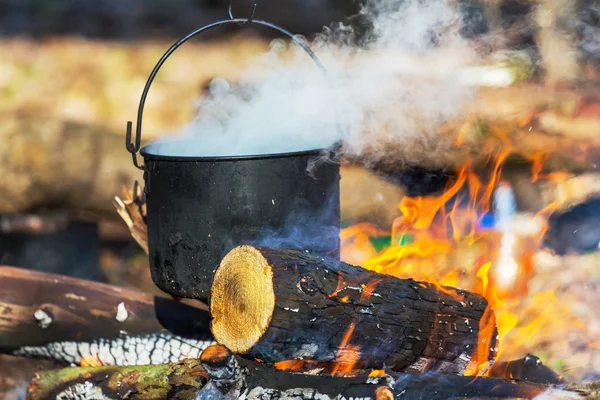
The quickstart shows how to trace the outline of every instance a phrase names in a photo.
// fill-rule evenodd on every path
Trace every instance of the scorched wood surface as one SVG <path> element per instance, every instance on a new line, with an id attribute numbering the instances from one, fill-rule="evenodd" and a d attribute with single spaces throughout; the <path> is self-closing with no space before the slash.
<path id="1" fill-rule="evenodd" d="M 492 359 L 496 351 L 495 315 L 482 296 L 462 290 L 438 287 L 432 284 L 387 276 L 331 259 L 315 256 L 303 251 L 241 246 L 234 249 L 224 258 L 216 272 L 211 294 L 210 310 L 213 317 L 211 329 L 217 341 L 235 353 L 269 362 L 289 360 L 312 360 L 337 363 L 340 368 L 388 368 L 398 371 L 435 371 L 460 374 Z"/>

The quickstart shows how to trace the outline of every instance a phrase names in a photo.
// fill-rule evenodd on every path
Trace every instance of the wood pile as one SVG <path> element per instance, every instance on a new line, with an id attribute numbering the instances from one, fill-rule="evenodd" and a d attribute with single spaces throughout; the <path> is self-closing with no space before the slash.
<path id="1" fill-rule="evenodd" d="M 336 377 L 295 373 L 280 371 L 267 364 L 245 359 L 233 354 L 224 346 L 214 345 L 207 348 L 198 360 L 187 360 L 177 363 L 148 367 L 141 366 L 122 368 L 109 367 L 89 368 L 75 368 L 39 373 L 29 388 L 28 396 L 32 399 L 42 399 L 59 395 L 64 399 L 74 399 L 83 394 L 96 398 L 124 398 L 128 396 L 140 400 L 156 400 L 170 398 L 176 393 L 177 399 L 234 399 L 263 400 L 291 398 L 302 400 L 320 399 L 325 400 L 358 398 L 368 400 L 419 399 L 442 400 L 446 399 L 473 398 L 484 399 L 480 393 L 487 393 L 490 399 L 531 399 L 540 395 L 556 396 L 552 398 L 577 399 L 592 398 L 593 388 L 584 386 L 576 389 L 566 390 L 551 386 L 528 382 L 509 382 L 505 380 L 492 378 L 479 378 L 475 380 L 469 377 L 432 373 L 428 374 L 390 373 L 374 376 Z M 139 376 L 147 377 L 140 381 Z"/>
<path id="2" fill-rule="evenodd" d="M 518 380 L 464 376 L 465 362 L 470 355 L 484 349 L 486 359 L 493 354 L 488 343 L 476 346 L 481 334 L 476 315 L 488 314 L 485 299 L 468 292 L 382 276 L 336 261 L 289 250 L 238 247 L 223 259 L 214 287 L 212 332 L 237 348 L 233 351 L 222 345 L 207 344 L 193 360 L 182 351 L 185 341 L 170 334 L 171 351 L 166 348 L 169 332 L 157 341 L 145 340 L 133 345 L 126 342 L 142 332 L 154 334 L 167 328 L 178 328 L 197 333 L 208 328 L 207 314 L 165 299 L 161 302 L 130 290 L 70 278 L 3 267 L 0 276 L 5 287 L 25 289 L 30 295 L 16 297 L 12 292 L 0 294 L 3 315 L 7 316 L 0 332 L 3 353 L 35 341 L 37 349 L 45 339 L 50 342 L 46 349 L 63 350 L 59 352 L 27 351 L 22 354 L 71 362 L 78 361 L 63 356 L 90 353 L 79 362 L 86 367 L 40 371 L 28 388 L 28 399 L 120 398 L 151 399 L 173 398 L 188 399 L 225 399 L 229 398 L 274 399 L 290 396 L 300 399 L 333 399 L 356 398 L 374 399 L 415 398 L 441 399 L 450 398 L 533 398 L 542 394 L 572 399 L 587 399 L 593 389 L 563 389 L 555 385 L 563 381 L 550 373 L 538 378 L 531 374 Z M 272 362 L 289 356 L 311 362 L 310 371 L 294 372 Z M 73 320 L 69 316 L 80 303 L 91 303 L 90 314 L 100 319 Z M 256 288 L 244 283 L 249 277 L 273 287 L 262 298 L 249 294 Z M 230 311 L 232 321 L 244 320 L 245 326 L 219 320 L 220 309 Z M 352 318 L 360 318 L 346 339 L 339 335 Z M 385 350 L 385 339 L 398 342 L 386 351 L 377 352 L 373 341 L 382 340 L 381 350 Z M 259 326 L 268 327 L 255 343 L 247 339 Z M 81 346 L 93 336 L 109 338 L 97 345 Z M 370 289 L 361 285 L 361 279 L 379 279 Z M 57 346 L 64 339 L 80 345 L 72 348 Z M 121 300 L 125 303 L 126 317 L 114 304 Z M 115 354 L 125 354 L 138 358 L 129 363 Z M 283 334 L 287 328 L 296 337 L 292 341 Z M 357 308 L 373 308 L 373 313 L 352 311 Z M 153 363 L 143 360 L 144 352 L 150 352 Z M 264 273 L 249 273 L 262 265 Z M 393 291 L 394 286 L 404 286 L 407 291 Z M 111 333 L 108 324 L 122 329 Z M 310 324 L 311 314 L 321 319 Z M 241 295 L 248 295 L 249 302 L 240 301 Z M 353 295 L 357 288 L 363 289 L 361 295 Z M 405 310 L 399 314 L 391 312 L 394 308 Z M 331 279 L 330 273 L 346 281 Z M 270 296 L 276 294 L 277 301 L 269 301 Z M 431 313 L 433 321 L 422 317 Z M 292 318 L 277 317 L 294 313 Z M 263 265 L 268 261 L 274 268 Z"/>

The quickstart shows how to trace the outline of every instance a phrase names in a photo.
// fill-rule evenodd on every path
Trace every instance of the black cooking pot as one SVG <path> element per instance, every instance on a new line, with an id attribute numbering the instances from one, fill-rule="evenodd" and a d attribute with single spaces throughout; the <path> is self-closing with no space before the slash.
<path id="1" fill-rule="evenodd" d="M 287 31 L 267 22 L 233 18 L 212 24 L 194 31 L 174 44 L 159 61 L 148 79 L 139 105 L 135 142 L 131 142 L 132 123 L 127 124 L 127 149 L 132 153 L 134 164 L 144 171 L 150 264 L 153 281 L 162 290 L 175 296 L 202 299 L 208 298 L 214 272 L 221 259 L 232 247 L 242 244 L 256 244 L 304 249 L 318 254 L 339 257 L 340 212 L 339 207 L 339 164 L 331 161 L 333 149 L 320 149 L 281 154 L 247 155 L 228 157 L 191 157 L 158 155 L 153 143 L 140 150 L 146 165 L 140 166 L 137 161 L 137 153 L 140 149 L 143 106 L 150 86 L 159 69 L 171 53 L 191 37 L 213 27 L 228 24 L 243 25 L 253 23 L 273 28 L 288 36 L 302 46 L 323 70 L 322 65 L 307 45 Z"/>

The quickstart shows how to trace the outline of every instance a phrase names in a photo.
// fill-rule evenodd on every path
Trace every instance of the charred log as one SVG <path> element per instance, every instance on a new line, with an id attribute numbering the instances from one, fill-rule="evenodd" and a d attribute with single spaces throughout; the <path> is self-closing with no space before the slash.
<path id="1" fill-rule="evenodd" d="M 283 398 L 306 399 L 349 399 L 354 398 L 380 400 L 394 399 L 445 400 L 449 398 L 524 398 L 531 399 L 543 393 L 554 391 L 574 399 L 581 398 L 578 393 L 559 390 L 551 386 L 500 379 L 467 377 L 434 373 L 419 374 L 411 373 L 390 373 L 375 377 L 365 375 L 348 378 L 292 373 L 276 370 L 267 364 L 247 360 L 234 356 L 224 346 L 216 345 L 208 348 L 202 353 L 201 362 L 209 377 L 209 381 L 199 392 L 197 400 L 240 398 L 251 399 L 278 399 Z"/>
<path id="2" fill-rule="evenodd" d="M 519 398 L 531 399 L 543 393 L 554 393 L 570 399 L 585 398 L 576 390 L 570 391 L 560 390 L 553 386 L 499 379 L 446 375 L 432 372 L 424 374 L 379 372 L 378 376 L 359 375 L 352 377 L 334 377 L 325 375 L 292 373 L 274 369 L 272 365 L 242 358 L 233 354 L 222 345 L 213 345 L 204 350 L 200 360 L 186 360 L 176 364 L 136 367 L 73 368 L 39 373 L 29 387 L 29 399 L 39 399 L 59 396 L 64 399 L 87 398 L 101 399 L 114 398 L 132 398 L 140 400 L 167 399 L 225 400 L 242 398 L 267 400 L 289 398 L 300 400 L 356 399 L 389 400 L 397 398 L 409 399 L 445 400 L 449 398 Z"/>
<path id="3" fill-rule="evenodd" d="M 118 365 L 159 364 L 178 361 L 186 357 L 197 357 L 203 348 L 213 343 L 209 328 L 209 315 L 206 311 L 170 300 L 134 290 L 63 276 L 9 267 L 0 267 L 0 349 L 1 353 L 38 357 L 79 364 L 83 362 L 92 365 Z"/>
<path id="4" fill-rule="evenodd" d="M 209 377 L 209 383 L 199 391 L 197 400 L 203 400 L 224 398 L 269 399 L 292 398 L 299 399 L 346 399 L 353 398 L 387 400 L 394 399 L 390 380 L 384 377 L 370 379 L 366 376 L 351 378 L 339 378 L 321 375 L 312 375 L 279 371 L 267 364 L 258 363 L 235 357 L 228 349 L 220 345 L 216 345 L 208 348 L 202 353 L 201 362 Z"/>
<path id="5" fill-rule="evenodd" d="M 216 272 L 211 292 L 210 310 L 213 318 L 211 328 L 216 340 L 237 354 L 270 362 L 298 359 L 337 363 L 340 369 L 373 368 L 386 367 L 396 371 L 435 371 L 460 374 L 494 358 L 496 343 L 495 315 L 484 298 L 474 293 L 380 274 L 331 259 L 314 256 L 302 251 L 246 246 L 239 246 L 225 256 Z"/>
<path id="6" fill-rule="evenodd" d="M 529 354 L 521 359 L 504 362 L 495 362 L 487 376 L 491 377 L 504 378 L 510 377 L 512 379 L 522 381 L 526 381 L 544 384 L 561 384 L 565 383 L 564 379 L 548 367 L 544 365 L 538 357 Z"/>

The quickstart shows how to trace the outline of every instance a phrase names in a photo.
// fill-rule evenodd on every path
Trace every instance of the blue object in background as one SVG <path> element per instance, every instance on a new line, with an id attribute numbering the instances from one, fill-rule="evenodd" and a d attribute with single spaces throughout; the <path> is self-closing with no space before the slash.
<path id="1" fill-rule="evenodd" d="M 501 229 L 502 225 L 506 226 L 510 222 L 517 211 L 516 199 L 512 188 L 506 183 L 500 183 L 494 192 L 493 199 L 493 212 L 486 213 L 480 216 L 478 223 L 478 230 L 482 231 L 496 229 Z"/>
<path id="2" fill-rule="evenodd" d="M 494 229 L 495 227 L 495 218 L 493 213 L 489 212 L 484 214 L 479 218 L 478 230 L 487 230 Z"/>

